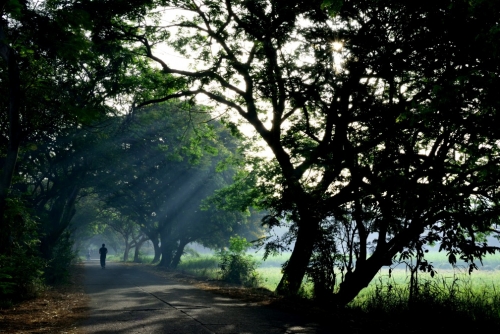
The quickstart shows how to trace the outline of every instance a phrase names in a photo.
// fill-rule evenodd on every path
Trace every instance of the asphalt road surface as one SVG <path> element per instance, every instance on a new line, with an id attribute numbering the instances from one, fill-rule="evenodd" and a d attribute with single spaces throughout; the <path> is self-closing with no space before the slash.
<path id="1" fill-rule="evenodd" d="M 168 280 L 142 270 L 140 266 L 129 266 L 118 263 L 108 263 L 105 270 L 100 268 L 99 261 L 88 261 L 85 267 L 85 292 L 91 297 L 90 306 L 91 310 L 89 319 L 81 325 L 81 329 L 87 333 L 223 333 L 333 333 L 329 329 L 295 315 L 290 314 L 265 306 L 261 306 L 207 292 L 189 284 Z"/>

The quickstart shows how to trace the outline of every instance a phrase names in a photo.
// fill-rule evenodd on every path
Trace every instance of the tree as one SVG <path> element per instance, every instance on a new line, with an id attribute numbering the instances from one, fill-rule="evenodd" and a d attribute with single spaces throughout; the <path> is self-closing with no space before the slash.
<path id="1" fill-rule="evenodd" d="M 84 254 L 90 247 L 90 240 L 96 235 L 102 234 L 102 229 L 100 224 L 98 224 L 98 220 L 100 205 L 99 199 L 97 198 L 96 194 L 90 194 L 82 198 L 76 203 L 75 214 L 70 227 L 72 236 L 74 240 L 74 252 L 77 254 Z"/>
<path id="2" fill-rule="evenodd" d="M 128 261 L 130 250 L 134 248 L 136 249 L 136 254 L 138 254 L 138 251 L 144 242 L 148 239 L 144 236 L 140 230 L 139 226 L 135 223 L 128 217 L 122 215 L 114 210 L 109 210 L 103 209 L 100 213 L 99 219 L 102 223 L 116 232 L 122 237 L 124 244 L 124 251 L 123 260 L 124 262 Z M 134 256 L 134 260 L 137 261 L 137 256 Z"/>
<path id="3" fill-rule="evenodd" d="M 187 244 L 197 241 L 206 245 L 221 246 L 227 243 L 227 239 L 238 230 L 248 229 L 248 215 L 240 212 L 219 210 L 207 204 L 202 210 L 202 201 L 216 190 L 230 183 L 233 175 L 232 160 L 237 160 L 237 156 L 235 139 L 218 123 L 210 120 L 206 113 L 201 111 L 201 107 L 193 107 L 186 104 L 174 102 L 136 111 L 123 119 L 123 128 L 120 136 L 113 137 L 107 144 L 107 161 L 114 162 L 101 170 L 95 187 L 108 206 L 114 208 L 129 219 L 135 222 L 152 241 L 155 247 L 155 260 L 160 260 L 159 251 L 162 255 L 160 265 L 174 267 L 178 264 Z M 191 108 L 189 114 L 184 108 Z"/>
<path id="4" fill-rule="evenodd" d="M 141 86 L 137 81 L 137 68 L 146 69 L 143 63 L 119 43 L 109 37 L 109 22 L 123 20 L 121 27 L 127 26 L 126 21 L 144 12 L 145 7 L 151 6 L 151 1 L 136 1 L 132 4 L 125 1 L 119 6 L 108 2 L 82 1 L 71 3 L 64 1 L 46 1 L 42 3 L 22 0 L 1 1 L 0 8 L 0 56 L 2 60 L 0 69 L 2 97 L 0 104 L 1 133 L 0 142 L 0 212 L 7 212 L 6 204 L 16 171 L 19 155 L 24 150 L 29 150 L 39 144 L 49 143 L 62 132 L 92 124 L 112 113 L 109 103 L 114 100 L 115 104 L 119 104 L 118 96 L 130 95 L 132 86 L 136 94 L 141 95 Z M 0 252 L 9 252 L 9 233 L 5 216 L 0 213 Z M 143 82 L 149 89 L 156 78 L 150 76 Z M 161 90 L 169 85 L 161 85 Z M 148 88 L 148 97 L 152 94 Z"/>
<path id="5" fill-rule="evenodd" d="M 458 254 L 474 268 L 474 260 L 496 250 L 478 237 L 483 233 L 497 233 L 498 207 L 498 130 L 493 125 L 498 119 L 499 56 L 498 1 L 434 1 L 430 3 L 398 1 L 344 1 L 341 7 L 334 1 L 200 1 L 169 1 L 173 7 L 188 13 L 168 26 L 178 28 L 173 34 L 158 26 L 143 26 L 135 40 L 142 43 L 142 54 L 158 63 L 163 73 L 185 77 L 188 88 L 162 98 L 140 102 L 139 106 L 175 98 L 204 94 L 221 107 L 234 111 L 251 125 L 273 153 L 273 159 L 256 170 L 260 188 L 260 204 L 273 212 L 268 222 L 291 221 L 295 246 L 277 291 L 284 294 L 296 294 L 312 256 L 332 232 L 336 243 L 347 242 L 348 252 L 341 255 L 353 258 L 335 297 L 338 305 L 344 305 L 369 283 L 378 270 L 397 256 L 422 251 L 423 245 L 438 241 L 454 263 Z M 189 55 L 198 62 L 194 70 L 175 69 L 173 64 L 156 56 L 150 42 L 162 39 L 183 55 Z M 338 234 L 342 229 L 351 233 L 350 239 Z M 375 233 L 379 236 L 371 247 L 369 237 Z M 126 37 L 135 38 L 129 31 Z"/>

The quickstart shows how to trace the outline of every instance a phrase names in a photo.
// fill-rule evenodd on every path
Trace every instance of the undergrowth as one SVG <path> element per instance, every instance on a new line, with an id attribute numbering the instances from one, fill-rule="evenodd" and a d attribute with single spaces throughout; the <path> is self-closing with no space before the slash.
<path id="1" fill-rule="evenodd" d="M 181 263 L 179 263 L 177 269 L 199 277 L 210 279 L 217 279 L 218 273 L 218 259 L 214 256 L 210 255 L 208 256 L 183 256 Z"/>
<path id="2" fill-rule="evenodd" d="M 430 322 L 431 318 L 438 320 L 453 319 L 458 319 L 462 321 L 500 323 L 500 293 L 494 284 L 475 286 L 472 279 L 468 274 L 454 273 L 450 278 L 442 275 L 431 278 L 420 279 L 419 283 L 411 294 L 409 284 L 402 284 L 390 279 L 384 281 L 381 276 L 373 283 L 369 292 L 359 296 L 347 306 L 351 309 L 357 309 L 367 313 L 403 318 L 424 313 Z"/>

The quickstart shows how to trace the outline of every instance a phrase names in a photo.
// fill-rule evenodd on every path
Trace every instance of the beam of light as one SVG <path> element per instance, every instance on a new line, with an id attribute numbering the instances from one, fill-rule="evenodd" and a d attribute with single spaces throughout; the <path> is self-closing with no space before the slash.
<path id="1" fill-rule="evenodd" d="M 343 47 L 343 43 L 340 41 L 334 41 L 332 44 L 332 49 L 337 52 L 340 52 L 341 51 Z"/>

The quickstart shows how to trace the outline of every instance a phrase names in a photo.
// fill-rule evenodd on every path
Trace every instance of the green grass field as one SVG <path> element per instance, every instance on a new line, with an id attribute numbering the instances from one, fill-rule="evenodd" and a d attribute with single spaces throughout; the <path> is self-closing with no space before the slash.
<path id="1" fill-rule="evenodd" d="M 451 288 L 476 293 L 482 293 L 487 289 L 495 289 L 496 285 L 500 283 L 500 255 L 486 256 L 483 260 L 484 267 L 478 263 L 479 270 L 475 271 L 469 276 L 468 267 L 459 263 L 455 269 L 448 263 L 446 254 L 434 252 L 428 254 L 427 259 L 435 266 L 437 274 L 433 279 L 428 273 L 418 273 L 419 283 L 432 284 L 436 290 L 440 289 L 444 292 Z M 361 304 L 378 289 L 382 291 L 389 286 L 398 287 L 400 294 L 408 287 L 410 279 L 410 273 L 400 264 L 389 277 L 389 268 L 383 268 L 373 280 L 370 285 L 361 292 L 354 302 L 356 304 Z M 249 253 L 259 260 L 259 267 L 257 271 L 260 277 L 260 286 L 274 291 L 282 277 L 281 266 L 288 258 L 290 254 L 285 254 L 262 261 L 262 253 Z M 196 257 L 184 257 L 178 269 L 194 274 L 214 279 L 218 278 L 217 258 L 212 255 Z M 306 297 L 312 297 L 312 284 L 304 279 L 302 294 Z"/>

